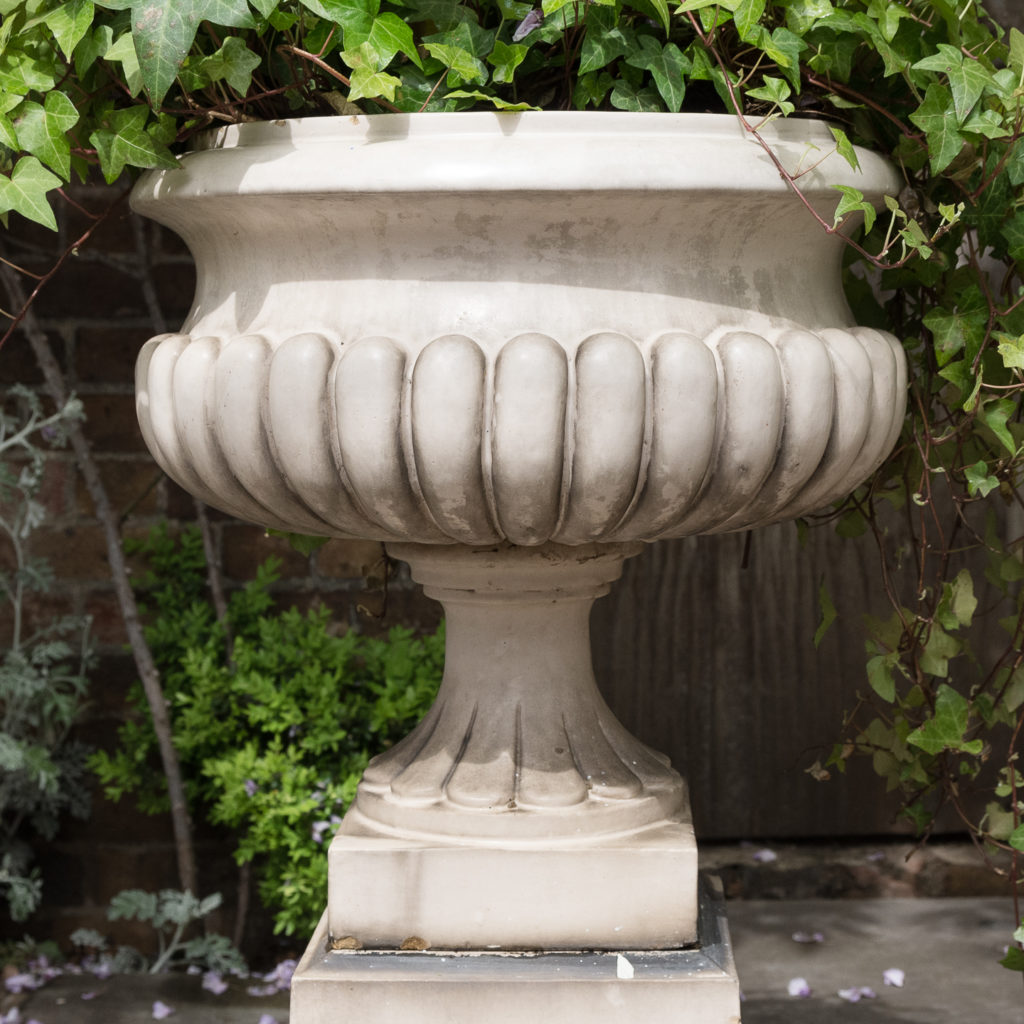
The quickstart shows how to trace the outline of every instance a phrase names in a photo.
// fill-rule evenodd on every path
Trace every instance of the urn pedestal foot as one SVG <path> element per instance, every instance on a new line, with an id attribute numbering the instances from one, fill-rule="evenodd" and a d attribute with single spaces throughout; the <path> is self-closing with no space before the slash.
<path id="1" fill-rule="evenodd" d="M 589 638 L 589 607 L 620 574 L 622 560 L 640 549 L 637 544 L 479 548 L 397 544 L 388 550 L 411 565 L 413 575 L 446 609 L 447 629 L 445 674 L 437 700 L 416 731 L 370 764 L 329 853 L 328 928 L 332 938 L 353 937 L 365 948 L 395 949 L 412 936 L 443 949 L 672 949 L 695 941 L 697 856 L 685 783 L 664 757 L 639 742 L 615 719 L 598 692 L 592 671 Z"/>
<path id="2" fill-rule="evenodd" d="M 394 1024 L 403 1020 L 424 1024 L 532 1024 L 538 1020 L 570 1024 L 740 1024 L 739 988 L 720 889 L 706 880 L 701 893 L 698 941 L 692 948 L 662 951 L 493 953 L 440 951 L 408 952 L 329 949 L 325 915 L 305 954 L 292 981 L 291 1019 L 302 1024 Z"/>

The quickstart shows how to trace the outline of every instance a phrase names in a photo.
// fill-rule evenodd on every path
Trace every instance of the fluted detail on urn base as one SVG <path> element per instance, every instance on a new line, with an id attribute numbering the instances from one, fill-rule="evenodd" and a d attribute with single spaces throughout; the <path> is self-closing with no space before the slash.
<path id="1" fill-rule="evenodd" d="M 588 620 L 591 605 L 620 573 L 623 559 L 641 550 L 639 544 L 479 548 L 394 544 L 388 551 L 411 564 L 413 575 L 445 608 L 448 629 L 445 674 L 436 703 L 414 733 L 370 764 L 330 853 L 329 922 L 333 936 L 352 935 L 371 948 L 396 946 L 414 933 L 443 948 L 573 948 L 618 945 L 628 948 L 674 948 L 692 940 L 696 925 L 696 854 L 685 784 L 666 759 L 637 740 L 616 720 L 599 694 L 591 667 Z"/>

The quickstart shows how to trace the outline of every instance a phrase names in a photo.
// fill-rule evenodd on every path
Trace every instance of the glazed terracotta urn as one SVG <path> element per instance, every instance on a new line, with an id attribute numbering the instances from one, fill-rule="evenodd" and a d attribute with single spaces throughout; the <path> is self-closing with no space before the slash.
<path id="1" fill-rule="evenodd" d="M 136 366 L 139 420 L 151 452 L 170 477 L 206 502 L 255 524 L 330 537 L 380 539 L 444 607 L 448 625 L 446 674 L 436 703 L 412 735 L 372 762 L 330 851 L 328 908 L 321 942 L 394 950 L 411 939 L 444 950 L 678 949 L 697 936 L 697 860 L 685 783 L 664 757 L 636 740 L 613 718 L 593 682 L 588 635 L 589 606 L 617 579 L 623 559 L 661 538 L 747 529 L 817 510 L 850 491 L 878 466 L 894 445 L 904 414 L 905 359 L 893 336 L 854 325 L 840 285 L 841 240 L 816 224 L 736 118 L 710 115 L 527 113 L 461 113 L 330 118 L 232 126 L 212 134 L 174 170 L 148 174 L 134 191 L 133 206 L 181 235 L 195 255 L 199 286 L 182 331 L 149 340 Z M 860 150 L 858 171 L 837 155 L 826 125 L 785 119 L 762 130 L 815 209 L 830 223 L 841 185 L 856 186 L 873 203 L 899 186 L 891 166 Z"/>

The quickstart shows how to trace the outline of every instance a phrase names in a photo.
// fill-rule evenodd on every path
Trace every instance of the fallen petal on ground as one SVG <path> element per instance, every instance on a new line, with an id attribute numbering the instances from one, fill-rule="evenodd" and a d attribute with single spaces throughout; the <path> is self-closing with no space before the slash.
<path id="1" fill-rule="evenodd" d="M 811 993 L 811 989 L 806 979 L 799 977 L 795 977 L 788 982 L 788 993 L 791 997 L 804 998 L 810 997 Z"/>
<path id="2" fill-rule="evenodd" d="M 905 981 L 905 972 L 898 968 L 888 968 L 883 973 L 884 985 L 903 988 Z"/>

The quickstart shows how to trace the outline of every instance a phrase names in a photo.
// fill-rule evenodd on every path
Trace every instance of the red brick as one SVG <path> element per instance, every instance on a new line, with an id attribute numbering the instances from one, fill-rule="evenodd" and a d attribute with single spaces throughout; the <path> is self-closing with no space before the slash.
<path id="1" fill-rule="evenodd" d="M 115 653 L 101 654 L 89 669 L 89 703 L 81 720 L 80 731 L 82 737 L 92 746 L 97 746 L 97 736 L 88 734 L 95 732 L 97 722 L 104 719 L 122 720 L 125 714 L 127 694 L 138 678 L 134 661 L 129 653 L 122 651 Z"/>
<path id="2" fill-rule="evenodd" d="M 317 575 L 334 579 L 362 579 L 369 573 L 380 575 L 383 571 L 384 547 L 380 542 L 371 541 L 334 539 L 319 549 L 313 557 Z"/>
<path id="3" fill-rule="evenodd" d="M 147 327 L 128 327 L 108 325 L 102 326 L 84 327 L 77 332 L 75 350 L 75 369 L 78 381 L 87 384 L 106 384 L 133 385 L 135 361 L 142 346 L 155 332 Z"/>
<path id="4" fill-rule="evenodd" d="M 102 581 L 109 577 L 106 543 L 101 528 L 92 524 L 55 528 L 41 527 L 30 537 L 30 546 L 34 555 L 48 559 L 58 579 L 62 581 Z"/>
<path id="5" fill-rule="evenodd" d="M 111 186 L 99 182 L 76 186 L 71 193 L 72 197 L 87 213 L 69 204 L 60 212 L 67 244 L 74 242 L 91 227 L 95 225 L 97 217 L 105 216 L 83 247 L 83 251 L 99 251 L 132 256 L 136 251 L 135 237 L 132 224 L 133 216 L 124 193 L 125 187 L 122 183 Z"/>
<path id="6" fill-rule="evenodd" d="M 33 387 L 43 384 L 43 376 L 27 339 L 21 331 L 17 331 L 5 342 L 0 352 L 0 385 L 8 385 L 18 383 Z M 57 353 L 63 354 L 63 342 L 57 337 L 51 335 L 49 340 Z"/>
<path id="7" fill-rule="evenodd" d="M 109 452 L 121 453 L 147 451 L 136 418 L 134 396 L 129 394 L 104 394 L 106 395 L 83 396 L 86 418 L 86 433 L 96 453 Z"/>
<path id="8" fill-rule="evenodd" d="M 183 257 L 191 258 L 190 251 L 182 239 L 174 232 L 154 222 L 151 226 L 153 230 L 150 236 L 154 259 L 157 263 L 161 263 L 168 257 Z"/>
<path id="9" fill-rule="evenodd" d="M 76 472 L 70 455 L 57 453 L 49 456 L 45 463 L 42 481 L 35 500 L 41 503 L 46 510 L 48 519 L 59 519 L 67 513 L 70 506 L 69 498 Z"/>
<path id="10" fill-rule="evenodd" d="M 181 487 L 168 477 L 165 477 L 164 486 L 166 495 L 165 504 L 165 515 L 172 520 L 195 520 L 197 517 L 195 497 Z M 207 517 L 213 524 L 225 523 L 230 524 L 241 524 L 233 516 L 210 505 L 205 505 Z"/>
<path id="11" fill-rule="evenodd" d="M 84 612 L 92 618 L 92 634 L 95 645 L 99 648 L 119 647 L 127 642 L 127 636 L 119 603 L 112 589 L 91 591 L 85 599 Z"/>
<path id="12" fill-rule="evenodd" d="M 76 609 L 72 595 L 60 593 L 44 593 L 34 592 L 25 596 L 22 606 L 22 640 L 29 638 L 35 633 L 51 625 L 55 620 L 73 615 Z M 11 604 L 4 598 L 0 606 L 0 646 L 11 646 L 13 635 L 13 610 Z"/>
<path id="13" fill-rule="evenodd" d="M 163 471 L 147 456 L 124 460 L 106 460 L 98 463 L 101 479 L 111 504 L 120 519 L 129 516 L 150 516 L 160 514 L 162 507 L 161 484 L 164 478 Z M 83 479 L 79 475 L 76 480 L 76 507 L 81 514 L 92 517 L 95 513 L 95 506 Z"/>
<path id="14" fill-rule="evenodd" d="M 280 575 L 282 579 L 309 576 L 309 559 L 298 552 L 282 537 L 268 535 L 263 528 L 247 524 L 226 524 L 222 529 L 222 560 L 224 574 L 228 579 L 241 582 L 249 581 L 255 576 L 256 568 L 272 555 L 280 560 Z"/>
<path id="15" fill-rule="evenodd" d="M 174 331 L 178 330 L 190 310 L 195 292 L 196 279 L 194 266 L 189 262 L 161 264 L 155 275 L 156 289 L 162 312 L 168 323 L 168 330 Z"/>
<path id="16" fill-rule="evenodd" d="M 40 295 L 38 315 L 48 318 L 60 317 L 76 319 L 84 318 L 143 317 L 148 315 L 139 281 L 131 275 L 111 266 L 83 258 L 70 257 Z"/>

